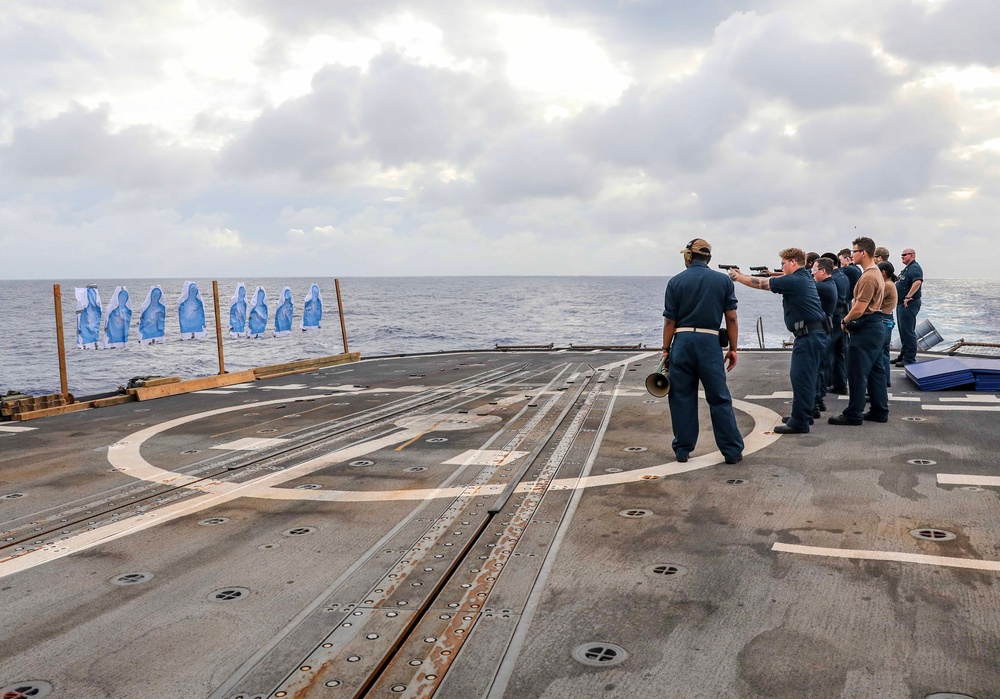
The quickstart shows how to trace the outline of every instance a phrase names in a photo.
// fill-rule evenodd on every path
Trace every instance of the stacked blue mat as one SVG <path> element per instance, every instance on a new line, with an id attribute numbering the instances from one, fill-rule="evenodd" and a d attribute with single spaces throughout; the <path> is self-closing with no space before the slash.
<path id="1" fill-rule="evenodd" d="M 940 359 L 906 365 L 905 370 L 907 376 L 922 390 L 927 391 L 942 390 L 974 385 L 976 391 L 995 392 L 1000 391 L 1000 359 L 976 357 L 949 357 Z"/>

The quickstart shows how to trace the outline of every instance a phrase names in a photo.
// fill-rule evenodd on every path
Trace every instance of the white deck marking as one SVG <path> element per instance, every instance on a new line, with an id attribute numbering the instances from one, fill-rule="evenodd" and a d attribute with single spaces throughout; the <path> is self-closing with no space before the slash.
<path id="1" fill-rule="evenodd" d="M 274 446 L 289 441 L 287 438 L 245 438 L 223 444 L 211 447 L 211 449 L 220 450 L 247 451 L 254 451 Z"/>
<path id="2" fill-rule="evenodd" d="M 939 398 L 940 402 L 961 402 L 984 403 L 1000 403 L 1000 397 L 993 395 L 986 395 L 966 394 L 966 397 L 962 398 L 958 397 L 945 397 Z"/>
<path id="3" fill-rule="evenodd" d="M 34 427 L 23 426 L 17 425 L 0 425 L 0 432 L 7 432 L 11 433 L 24 432 L 38 429 Z"/>
<path id="4" fill-rule="evenodd" d="M 809 555 L 856 559 L 914 563 L 992 571 L 1000 572 L 1000 561 L 992 561 L 906 553 L 902 552 L 840 549 L 778 543 L 774 543 L 772 547 L 774 551 Z"/>
<path id="5" fill-rule="evenodd" d="M 658 357 L 662 354 L 659 350 L 651 352 L 645 352 L 617 361 L 596 367 L 595 371 L 608 371 L 616 367 L 644 360 L 650 357 Z"/>
<path id="6" fill-rule="evenodd" d="M 311 390 L 335 391 L 346 392 L 358 392 L 366 390 L 364 386 L 344 385 L 339 386 L 319 386 L 311 387 Z"/>
<path id="7" fill-rule="evenodd" d="M 495 465 L 502 466 L 529 453 L 530 452 L 516 451 L 509 452 L 505 458 L 499 463 L 496 462 L 497 457 L 504 452 L 501 450 L 469 450 L 449 460 L 442 462 L 445 465 Z"/>
<path id="8" fill-rule="evenodd" d="M 445 419 L 438 415 L 403 418 L 396 423 L 404 430 L 379 439 L 362 443 L 320 456 L 279 472 L 239 485 L 240 495 L 272 499 L 358 502 L 389 500 L 419 500 L 458 496 L 467 491 L 465 487 L 376 491 L 311 491 L 270 487 L 338 463 L 345 462 L 406 441 L 433 430 L 469 429 L 483 422 L 500 420 L 496 417 L 458 414 Z M 135 478 L 157 483 L 184 486 L 198 479 L 156 467 L 145 460 L 140 453 L 141 445 L 154 435 L 184 424 L 215 415 L 246 409 L 241 405 L 186 416 L 141 430 L 109 447 L 108 459 L 112 466 Z M 721 462 L 723 458 L 719 451 L 693 458 L 683 464 L 672 461 L 650 468 L 591 476 L 586 479 L 557 479 L 552 481 L 552 489 L 567 489 L 579 483 L 579 487 L 596 487 L 648 480 L 705 468 Z M 780 422 L 780 416 L 769 408 L 733 399 L 734 408 L 749 414 L 754 421 L 754 429 L 745 439 L 744 455 L 760 450 L 781 437 L 770 430 Z M 202 482 L 196 488 L 204 492 L 225 494 L 238 487 L 231 483 Z M 500 492 L 504 486 L 484 486 L 480 492 Z M 522 483 L 519 491 L 526 492 L 534 486 L 533 482 Z M 284 401 L 272 400 L 255 404 L 262 407 Z M 309 400 L 309 396 L 291 399 L 295 402 Z"/>
<path id="9" fill-rule="evenodd" d="M 903 402 L 921 402 L 921 397 L 899 396 L 894 396 L 891 392 L 887 394 L 890 401 Z M 841 400 L 849 400 L 849 395 L 840 395 L 839 398 Z"/>
<path id="10" fill-rule="evenodd" d="M 793 399 L 793 391 L 776 391 L 769 395 L 749 395 L 745 396 L 745 400 L 781 399 Z"/>
<path id="11" fill-rule="evenodd" d="M 1000 477 L 994 476 L 982 476 L 958 474 L 937 474 L 937 480 L 938 484 L 957 485 L 985 486 L 992 487 L 1000 487 Z"/>
<path id="12" fill-rule="evenodd" d="M 245 483 L 211 481 L 155 467 L 141 456 L 141 444 L 155 435 L 181 425 L 213 416 L 247 409 L 243 404 L 184 416 L 137 431 L 109 447 L 108 459 L 113 467 L 136 479 L 180 487 L 188 486 L 201 494 L 173 504 L 62 538 L 57 542 L 32 551 L 14 553 L 0 559 L 0 578 L 97 546 L 241 497 L 254 497 L 278 500 L 305 500 L 331 502 L 359 502 L 421 500 L 499 494 L 506 488 L 503 483 L 484 486 L 453 486 L 425 489 L 378 491 L 311 491 L 273 487 L 338 463 L 343 463 L 406 442 L 430 430 L 470 429 L 484 422 L 498 421 L 499 417 L 464 414 L 420 416 L 397 421 L 403 429 L 398 432 L 319 456 L 282 471 L 270 473 Z M 604 486 L 646 480 L 651 482 L 666 476 L 702 469 L 723 462 L 722 454 L 717 451 L 694 458 L 683 464 L 671 461 L 652 468 L 577 478 L 556 479 L 551 482 L 551 489 L 562 490 Z M 781 437 L 770 430 L 780 422 L 780 416 L 769 408 L 733 399 L 733 406 L 754 418 L 754 429 L 745 439 L 744 455 L 760 450 Z M 261 401 L 256 406 L 315 400 L 313 395 Z M 536 483 L 526 482 L 517 487 L 517 492 L 531 492 Z"/>
<path id="13" fill-rule="evenodd" d="M 929 405 L 925 404 L 921 406 L 923 410 L 948 411 L 953 411 L 958 412 L 962 411 L 979 412 L 1000 412 L 1000 406 L 972 405 Z"/>
<path id="14" fill-rule="evenodd" d="M 286 384 L 288 385 L 266 386 L 259 386 L 260 390 L 301 390 L 309 388 L 304 384 Z"/>
<path id="15" fill-rule="evenodd" d="M 225 395 L 243 392 L 241 391 L 228 390 L 218 389 L 204 389 L 199 391 L 195 391 L 196 395 L 207 394 L 212 394 Z"/>

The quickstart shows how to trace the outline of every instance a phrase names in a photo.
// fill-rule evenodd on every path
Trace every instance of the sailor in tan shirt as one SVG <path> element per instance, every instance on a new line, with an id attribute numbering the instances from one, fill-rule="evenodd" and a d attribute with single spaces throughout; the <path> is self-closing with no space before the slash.
<path id="1" fill-rule="evenodd" d="M 885 369 L 881 359 L 885 336 L 882 308 L 885 286 L 881 273 L 874 263 L 875 243 L 870 237 L 859 237 L 853 241 L 851 253 L 853 262 L 859 264 L 864 270 L 854 289 L 854 301 L 844 320 L 844 329 L 851 334 L 847 352 L 847 370 L 850 397 L 848 407 L 839 415 L 828 418 L 829 424 L 860 426 L 864 420 L 888 422 L 888 400 Z M 871 404 L 870 411 L 864 413 L 866 386 Z"/>

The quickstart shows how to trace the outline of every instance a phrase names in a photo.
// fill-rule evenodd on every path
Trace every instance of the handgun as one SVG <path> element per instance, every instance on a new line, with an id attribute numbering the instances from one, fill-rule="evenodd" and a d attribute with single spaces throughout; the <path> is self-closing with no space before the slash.
<path id="1" fill-rule="evenodd" d="M 772 276 L 768 270 L 767 266 L 751 266 L 749 269 L 753 272 L 750 276 L 759 277 L 767 277 Z"/>
<path id="2" fill-rule="evenodd" d="M 718 268 L 724 270 L 737 269 L 738 271 L 739 267 L 740 266 L 736 265 L 732 265 L 720 264 L 719 263 Z"/>

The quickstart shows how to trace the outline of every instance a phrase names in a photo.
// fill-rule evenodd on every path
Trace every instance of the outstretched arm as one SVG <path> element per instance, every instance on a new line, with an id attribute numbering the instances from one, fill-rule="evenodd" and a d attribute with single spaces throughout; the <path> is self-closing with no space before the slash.
<path id="1" fill-rule="evenodd" d="M 763 277 L 753 277 L 741 273 L 736 269 L 729 269 L 728 273 L 731 279 L 748 287 L 753 288 L 768 290 L 770 289 L 770 282 L 769 278 Z"/>

